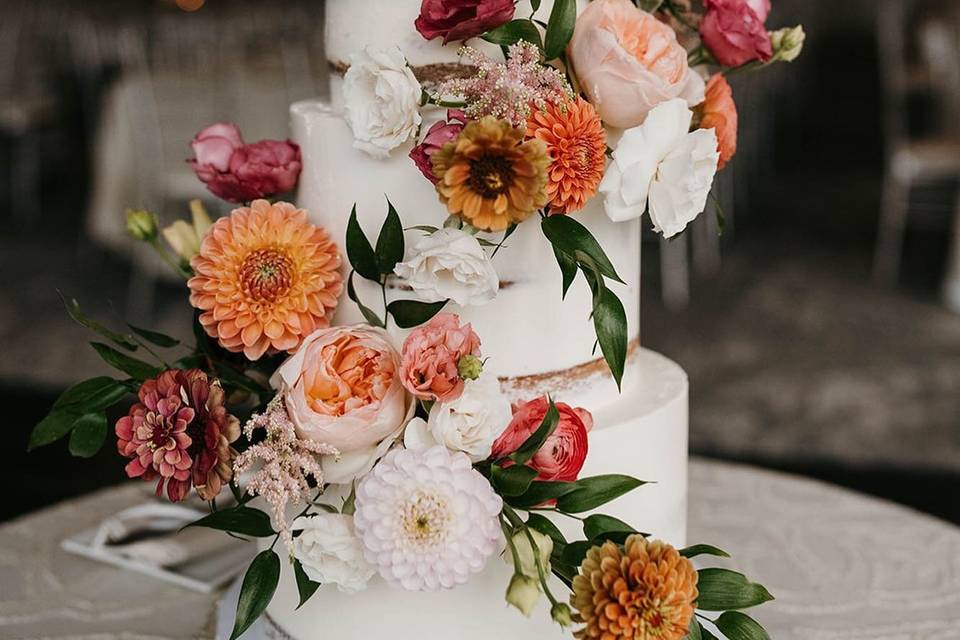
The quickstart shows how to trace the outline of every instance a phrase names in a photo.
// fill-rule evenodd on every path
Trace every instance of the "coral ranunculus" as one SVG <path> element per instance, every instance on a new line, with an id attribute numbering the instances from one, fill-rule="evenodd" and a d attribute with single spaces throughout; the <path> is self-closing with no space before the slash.
<path id="1" fill-rule="evenodd" d="M 419 17 L 414 21 L 417 30 L 427 41 L 442 36 L 444 45 L 450 41 L 461 41 L 482 34 L 511 20 L 515 11 L 515 0 L 422 0 Z"/>
<path id="2" fill-rule="evenodd" d="M 703 43 L 722 65 L 730 67 L 737 67 L 754 60 L 765 61 L 769 60 L 773 54 L 771 41 L 764 24 L 769 8 L 769 3 L 764 3 L 757 0 L 704 0 L 705 14 L 700 25 L 700 33 Z"/>
<path id="3" fill-rule="evenodd" d="M 583 208 L 587 200 L 595 194 L 603 175 L 605 165 L 606 135 L 603 125 L 593 106 L 583 98 L 578 98 L 562 105 L 549 104 L 543 109 L 534 110 L 527 122 L 527 137 L 541 140 L 545 143 L 552 161 L 548 169 L 549 178 L 546 188 L 551 211 L 559 213 L 571 213 Z"/>
<path id="4" fill-rule="evenodd" d="M 480 340 L 469 324 L 461 326 L 457 314 L 442 313 L 435 316 L 425 324 L 412 331 L 403 344 L 401 360 L 401 381 L 408 391 L 422 400 L 448 402 L 461 396 L 465 382 L 457 370 L 461 357 L 468 355 L 480 356 Z"/>
<path id="5" fill-rule="evenodd" d="M 554 403 L 560 415 L 558 425 L 528 464 L 539 472 L 537 479 L 547 481 L 576 481 L 584 463 L 588 449 L 588 431 L 592 428 L 593 416 L 585 409 L 571 407 L 564 403 Z M 543 421 L 549 408 L 547 397 L 540 397 L 513 408 L 514 414 L 512 420 L 494 444 L 491 456 L 496 459 L 504 457 L 515 451 L 533 434 Z"/>
<path id="6" fill-rule="evenodd" d="M 738 115 L 731 88 L 728 82 L 722 73 L 718 73 L 710 78 L 706 88 L 705 102 L 696 109 L 700 112 L 700 128 L 707 129 L 714 129 L 717 137 L 719 155 L 718 170 L 723 168 L 731 158 L 735 155 L 737 147 Z"/>
<path id="7" fill-rule="evenodd" d="M 232 459 L 235 454 L 230 445 L 240 436 L 239 421 L 225 410 L 223 391 L 218 382 L 210 382 L 205 373 L 197 369 L 185 370 L 171 369 L 143 383 L 138 393 L 139 401 L 132 406 L 127 416 L 120 418 L 115 426 L 119 454 L 132 459 L 125 468 L 128 476 L 151 480 L 159 478 L 156 490 L 160 496 L 165 488 L 171 501 L 183 501 L 193 484 L 203 499 L 212 500 L 232 477 Z"/>
<path id="8" fill-rule="evenodd" d="M 686 50 L 679 44 L 674 30 L 628 0 L 595 0 L 588 5 L 577 19 L 573 36 L 568 47 L 568 56 L 582 89 L 605 123 L 618 128 L 630 128 L 641 124 L 649 111 L 662 102 L 679 97 L 685 99 L 690 107 L 702 102 L 704 85 L 702 78 L 688 66 Z"/>
<path id="9" fill-rule="evenodd" d="M 339 270 L 341 259 L 337 248 L 325 230 L 309 223 L 306 211 L 284 202 L 272 204 L 265 200 L 256 200 L 250 206 L 236 209 L 229 216 L 219 219 L 205 235 L 199 253 L 190 261 L 196 275 L 189 280 L 190 303 L 201 312 L 199 319 L 206 332 L 228 350 L 243 353 L 249 360 L 257 360 L 266 352 L 294 351 L 305 337 L 317 329 L 328 326 L 343 286 Z"/>
<path id="10" fill-rule="evenodd" d="M 488 231 L 502 231 L 512 224 L 521 222 L 547 203 L 547 168 L 550 163 L 545 144 L 539 140 L 524 140 L 524 131 L 492 116 L 485 116 L 466 125 L 456 140 L 448 143 L 432 156 L 433 169 L 438 181 L 436 188 L 449 213 L 460 217 L 477 229 Z"/>
<path id="11" fill-rule="evenodd" d="M 438 180 L 433 171 L 433 167 L 430 159 L 432 155 L 441 149 L 443 145 L 455 139 L 462 130 L 466 122 L 466 115 L 460 109 L 449 109 L 445 120 L 440 120 L 432 125 L 424 136 L 423 141 L 412 149 L 409 155 L 423 175 L 435 185 Z"/>

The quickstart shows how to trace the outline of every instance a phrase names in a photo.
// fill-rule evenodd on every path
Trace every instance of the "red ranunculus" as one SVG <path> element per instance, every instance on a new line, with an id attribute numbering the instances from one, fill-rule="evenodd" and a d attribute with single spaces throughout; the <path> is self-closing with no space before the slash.
<path id="1" fill-rule="evenodd" d="M 559 416 L 559 422 L 555 430 L 533 457 L 528 464 L 539 472 L 537 479 L 543 481 L 573 481 L 577 479 L 585 460 L 588 449 L 588 432 L 592 426 L 593 418 L 588 410 L 580 408 L 573 408 L 564 403 L 555 403 Z M 520 405 L 515 405 L 513 418 L 505 430 L 493 444 L 492 459 L 502 458 L 517 450 L 541 424 L 549 408 L 547 397 L 540 397 Z"/>
<path id="2" fill-rule="evenodd" d="M 455 139 L 462 130 L 466 123 L 466 115 L 459 109 L 449 109 L 445 120 L 439 121 L 432 125 L 425 135 L 422 142 L 411 150 L 409 155 L 423 175 L 435 184 L 439 181 L 434 174 L 430 157 L 447 143 Z"/>
<path id="3" fill-rule="evenodd" d="M 442 35 L 444 44 L 450 41 L 460 41 L 482 34 L 511 20 L 515 11 L 515 0 L 422 0 L 420 15 L 415 22 L 416 29 L 428 41 Z"/>
<path id="4" fill-rule="evenodd" d="M 769 9 L 769 3 L 756 0 L 704 0 L 705 14 L 700 26 L 700 34 L 704 44 L 723 66 L 736 67 L 754 60 L 767 61 L 772 55 L 772 47 L 764 22 Z"/>

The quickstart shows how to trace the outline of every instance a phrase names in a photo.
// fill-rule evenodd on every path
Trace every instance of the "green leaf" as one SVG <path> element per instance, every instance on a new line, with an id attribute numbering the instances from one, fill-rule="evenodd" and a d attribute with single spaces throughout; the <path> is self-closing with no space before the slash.
<path id="1" fill-rule="evenodd" d="M 541 3 L 541 0 L 531 0 L 531 7 L 533 11 L 534 12 L 535 12 L 540 9 L 539 8 Z"/>
<path id="2" fill-rule="evenodd" d="M 530 467 L 523 465 L 518 464 L 505 468 L 495 464 L 491 469 L 491 483 L 500 495 L 505 496 L 518 496 L 523 494 L 529 487 L 531 483 L 538 474 L 538 471 Z"/>
<path id="3" fill-rule="evenodd" d="M 702 640 L 701 627 L 698 620 L 694 617 L 690 620 L 688 633 L 683 640 Z"/>
<path id="4" fill-rule="evenodd" d="M 53 409 L 67 409 L 77 414 L 101 411 L 111 406 L 124 397 L 129 391 L 125 385 L 109 377 L 103 376 L 89 379 L 76 384 L 65 391 L 54 403 Z"/>
<path id="5" fill-rule="evenodd" d="M 145 340 L 157 346 L 164 348 L 169 348 L 179 345 L 180 341 L 170 336 L 157 332 L 141 328 L 128 324 L 127 326 L 135 333 Z"/>
<path id="6" fill-rule="evenodd" d="M 533 481 L 527 491 L 520 496 L 505 498 L 509 505 L 522 509 L 537 506 L 576 490 L 576 483 L 570 482 Z"/>
<path id="7" fill-rule="evenodd" d="M 535 45 L 542 50 L 543 46 L 539 30 L 533 22 L 527 19 L 515 19 L 492 30 L 483 35 L 482 38 L 487 41 L 498 45 L 507 46 L 511 45 L 521 40 L 529 42 Z"/>
<path id="8" fill-rule="evenodd" d="M 280 560 L 278 555 L 270 548 L 259 553 L 251 563 L 245 574 L 242 584 L 238 601 L 236 617 L 230 640 L 235 640 L 250 627 L 253 622 L 263 613 L 272 598 L 278 584 L 280 573 Z"/>
<path id="9" fill-rule="evenodd" d="M 562 277 L 562 299 L 564 299 L 569 289 L 577 274 L 577 265 L 576 261 L 566 254 L 561 251 L 555 246 L 553 246 L 553 251 L 561 271 Z"/>
<path id="10" fill-rule="evenodd" d="M 410 328 L 418 326 L 428 321 L 442 309 L 449 300 L 444 300 L 437 302 L 429 303 L 412 300 L 396 300 L 387 305 L 387 312 L 391 314 L 400 328 Z"/>
<path id="11" fill-rule="evenodd" d="M 528 527 L 550 537 L 554 542 L 554 546 L 555 550 L 563 547 L 568 543 L 560 530 L 550 519 L 543 515 L 538 513 L 531 513 L 528 518 L 526 523 Z"/>
<path id="12" fill-rule="evenodd" d="M 231 387 L 247 391 L 256 394 L 262 398 L 270 395 L 271 391 L 255 381 L 246 375 L 236 370 L 227 364 L 218 361 L 214 366 L 217 376 L 225 387 Z"/>
<path id="13" fill-rule="evenodd" d="M 28 452 L 40 447 L 53 443 L 66 435 L 71 430 L 79 415 L 67 410 L 55 410 L 50 413 L 37 424 L 32 431 L 28 445 Z"/>
<path id="14" fill-rule="evenodd" d="M 562 54 L 574 32 L 577 11 L 576 0 L 556 0 L 550 15 L 545 37 L 544 56 L 547 61 L 557 58 Z"/>
<path id="15" fill-rule="evenodd" d="M 356 272 L 366 279 L 374 281 L 379 283 L 381 277 L 377 257 L 374 251 L 359 224 L 356 213 L 356 205 L 354 205 L 349 218 L 345 239 L 348 259 Z"/>
<path id="16" fill-rule="evenodd" d="M 614 517 L 601 514 L 593 514 L 584 519 L 583 524 L 583 531 L 586 538 L 592 540 L 605 537 L 612 533 L 626 533 L 631 534 L 637 532 L 634 528 L 628 524 Z"/>
<path id="17" fill-rule="evenodd" d="M 559 413 L 552 399 L 548 397 L 549 405 L 548 409 L 541 423 L 535 431 L 522 443 L 518 449 L 508 457 L 517 464 L 526 464 L 540 449 L 556 428 L 559 422 Z"/>
<path id="18" fill-rule="evenodd" d="M 664 0 L 639 0 L 638 6 L 643 10 L 652 13 L 658 10 L 662 4 Z"/>
<path id="19" fill-rule="evenodd" d="M 91 330 L 129 351 L 137 351 L 138 345 L 132 336 L 118 333 L 106 328 L 101 324 L 87 317 L 81 310 L 78 301 L 72 298 L 68 300 L 60 293 L 61 299 L 66 307 L 68 313 L 73 320 L 82 326 Z"/>
<path id="20" fill-rule="evenodd" d="M 215 529 L 255 537 L 268 537 L 276 534 L 272 527 L 269 515 L 260 510 L 245 506 L 239 506 L 233 508 L 218 510 L 183 527 L 185 528 L 197 526 Z"/>
<path id="21" fill-rule="evenodd" d="M 295 558 L 293 562 L 295 576 L 299 594 L 299 603 L 296 609 L 301 608 L 312 596 L 321 585 L 317 582 L 310 579 L 305 572 L 300 561 Z"/>
<path id="22" fill-rule="evenodd" d="M 129 375 L 140 382 L 157 376 L 161 371 L 159 368 L 122 353 L 117 350 L 102 343 L 94 342 L 90 342 L 91 345 L 105 362 L 111 366 Z"/>
<path id="23" fill-rule="evenodd" d="M 564 548 L 561 557 L 563 563 L 578 567 L 582 564 L 583 560 L 590 549 L 598 545 L 590 541 L 577 541 L 567 544 Z"/>
<path id="24" fill-rule="evenodd" d="M 572 217 L 564 215 L 554 215 L 543 218 L 541 223 L 542 231 L 554 247 L 571 258 L 575 258 L 578 251 L 590 257 L 604 276 L 618 282 L 623 283 L 605 252 L 587 228 Z"/>
<path id="25" fill-rule="evenodd" d="M 589 268 L 584 268 L 583 272 L 594 292 L 592 316 L 596 335 L 603 355 L 619 388 L 621 384 L 625 366 L 628 346 L 626 313 L 617 295 L 607 288 L 599 274 Z"/>
<path id="26" fill-rule="evenodd" d="M 732 611 L 728 611 L 720 615 L 715 622 L 718 629 L 726 636 L 728 640 L 770 640 L 770 637 L 761 625 L 747 615 L 740 612 Z"/>
<path id="27" fill-rule="evenodd" d="M 698 587 L 699 595 L 696 608 L 708 611 L 723 611 L 748 608 L 773 600 L 773 596 L 760 584 L 750 582 L 743 574 L 720 568 L 708 568 L 699 570 Z"/>
<path id="28" fill-rule="evenodd" d="M 404 233 L 401 221 L 397 212 L 388 198 L 388 212 L 379 233 L 376 245 L 376 256 L 380 274 L 392 274 L 397 263 L 403 260 L 405 248 L 404 241 Z"/>
<path id="29" fill-rule="evenodd" d="M 366 306 L 360 301 L 355 289 L 353 282 L 353 276 L 355 272 L 352 269 L 348 278 L 347 291 L 349 299 L 353 301 L 358 307 L 361 313 L 369 324 L 378 327 L 384 327 L 384 321 L 371 309 Z"/>
<path id="30" fill-rule="evenodd" d="M 96 454 L 102 447 L 105 441 L 107 433 L 107 423 L 106 416 L 102 413 L 90 413 L 82 416 L 75 421 L 69 442 L 69 452 L 76 457 L 89 458 Z"/>
<path id="31" fill-rule="evenodd" d="M 582 478 L 576 481 L 574 490 L 558 498 L 556 508 L 560 511 L 568 513 L 581 513 L 596 508 L 613 500 L 646 483 L 628 475 L 614 474 L 609 474 Z"/>
<path id="32" fill-rule="evenodd" d="M 731 556 L 728 553 L 714 546 L 706 544 L 696 544 L 679 550 L 680 555 L 689 558 L 695 557 L 701 555 L 708 555 L 727 558 Z"/>

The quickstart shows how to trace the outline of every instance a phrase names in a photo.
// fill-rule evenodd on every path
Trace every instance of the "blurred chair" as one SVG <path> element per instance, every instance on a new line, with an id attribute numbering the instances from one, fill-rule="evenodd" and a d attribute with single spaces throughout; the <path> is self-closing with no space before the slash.
<path id="1" fill-rule="evenodd" d="M 922 66 L 908 64 L 908 33 L 911 3 L 907 0 L 884 0 L 878 18 L 878 38 L 884 99 L 883 111 L 885 156 L 885 167 L 880 216 L 874 260 L 874 279 L 881 284 L 892 284 L 897 280 L 903 244 L 903 237 L 911 202 L 911 190 L 915 187 L 960 177 L 960 67 L 957 63 L 960 53 L 957 24 L 945 17 L 929 18 L 916 30 L 917 50 Z M 910 136 L 908 116 L 908 98 L 916 91 L 929 91 L 938 102 L 937 107 L 942 116 L 933 133 L 920 138 Z"/>

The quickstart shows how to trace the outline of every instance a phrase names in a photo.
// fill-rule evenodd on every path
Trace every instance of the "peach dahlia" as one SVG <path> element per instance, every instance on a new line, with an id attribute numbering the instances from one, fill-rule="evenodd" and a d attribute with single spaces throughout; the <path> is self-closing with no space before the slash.
<path id="1" fill-rule="evenodd" d="M 236 209 L 228 216 L 217 220 L 203 239 L 200 252 L 191 262 L 195 275 L 188 282 L 191 304 L 201 312 L 199 319 L 206 332 L 228 351 L 241 352 L 250 360 L 256 360 L 266 353 L 294 351 L 305 337 L 317 329 L 328 327 L 343 286 L 340 270 L 341 259 L 337 247 L 323 228 L 310 224 L 305 211 L 285 202 L 273 204 L 265 200 L 255 200 L 250 206 Z"/>

